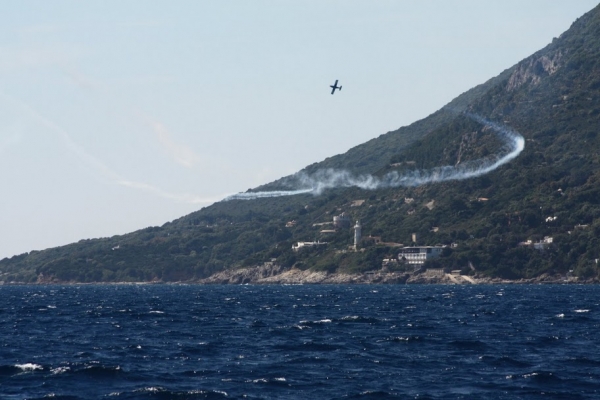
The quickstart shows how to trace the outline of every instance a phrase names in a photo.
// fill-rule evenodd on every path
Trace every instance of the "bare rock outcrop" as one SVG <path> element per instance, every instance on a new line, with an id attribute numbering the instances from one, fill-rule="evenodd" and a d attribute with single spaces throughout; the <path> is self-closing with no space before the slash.
<path id="1" fill-rule="evenodd" d="M 562 53 L 559 51 L 552 54 L 543 55 L 538 57 L 531 57 L 518 64 L 508 81 L 507 86 L 507 91 L 511 91 L 515 90 L 524 84 L 530 82 L 535 85 L 539 83 L 545 76 L 551 76 L 561 67 L 563 57 Z"/>

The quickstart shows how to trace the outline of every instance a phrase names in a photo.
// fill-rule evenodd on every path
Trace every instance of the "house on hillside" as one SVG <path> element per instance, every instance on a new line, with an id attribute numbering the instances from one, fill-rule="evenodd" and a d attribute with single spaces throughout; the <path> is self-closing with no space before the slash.
<path id="1" fill-rule="evenodd" d="M 442 246 L 419 246 L 417 247 L 407 247 L 400 249 L 398 255 L 398 259 L 400 262 L 404 262 L 408 264 L 418 265 L 422 265 L 428 260 L 436 258 L 440 256 L 444 247 Z"/>
<path id="2" fill-rule="evenodd" d="M 530 239 L 524 242 L 520 242 L 518 246 L 531 247 L 537 250 L 541 251 L 545 250 L 552 245 L 553 241 L 553 237 L 547 236 L 542 240 L 538 242 L 534 242 Z"/>
<path id="3" fill-rule="evenodd" d="M 303 249 L 321 246 L 327 245 L 327 242 L 323 242 L 317 241 L 315 242 L 297 242 L 296 244 L 292 245 L 292 250 L 297 252 Z"/>
<path id="4" fill-rule="evenodd" d="M 352 224 L 351 217 L 344 213 L 340 213 L 342 214 L 333 217 L 333 228 L 337 230 L 350 228 Z"/>

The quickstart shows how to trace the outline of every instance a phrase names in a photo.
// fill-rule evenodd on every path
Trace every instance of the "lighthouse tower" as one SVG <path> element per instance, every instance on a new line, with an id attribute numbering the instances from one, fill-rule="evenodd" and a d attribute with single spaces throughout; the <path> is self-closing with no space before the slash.
<path id="1" fill-rule="evenodd" d="M 358 244 L 360 242 L 361 238 L 361 225 L 359 221 L 357 219 L 356 224 L 354 227 L 354 249 L 356 252 Z"/>

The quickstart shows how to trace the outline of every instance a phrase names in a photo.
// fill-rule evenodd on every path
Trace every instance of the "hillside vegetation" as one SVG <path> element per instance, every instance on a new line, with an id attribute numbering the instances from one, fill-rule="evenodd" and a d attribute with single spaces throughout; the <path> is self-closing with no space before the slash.
<path id="1" fill-rule="evenodd" d="M 411 125 L 375 138 L 344 153 L 307 167 L 303 172 L 312 173 L 325 168 L 347 169 L 354 173 L 381 175 L 393 170 L 404 171 L 446 165 L 455 165 L 494 154 L 502 145 L 488 128 L 465 116 L 466 111 L 518 130 L 526 139 L 525 149 L 515 160 L 482 177 L 414 187 L 367 191 L 356 188 L 331 189 L 318 196 L 308 194 L 286 197 L 220 202 L 159 227 L 151 227 L 125 235 L 81 241 L 66 246 L 23 254 L 0 261 L 0 281 L 20 282 L 194 281 L 226 269 L 260 265 L 271 260 L 284 267 L 337 272 L 362 272 L 381 268 L 383 259 L 397 256 L 396 246 L 363 242 L 361 252 L 347 251 L 353 240 L 350 227 L 332 234 L 321 230 L 331 230 L 332 217 L 344 212 L 363 225 L 363 236 L 380 236 L 383 242 L 410 244 L 415 233 L 418 245 L 448 245 L 442 256 L 425 266 L 511 279 L 551 274 L 571 274 L 584 278 L 598 277 L 600 253 L 600 93 L 600 6 L 578 19 L 567 32 L 543 49 L 484 84 L 461 95 L 443 109 Z M 321 240 L 328 244 L 308 251 L 292 252 L 294 242 Z M 541 251 L 520 242 L 538 242 L 549 236 L 553 241 Z M 284 178 L 255 190 L 283 189 L 289 180 Z"/>

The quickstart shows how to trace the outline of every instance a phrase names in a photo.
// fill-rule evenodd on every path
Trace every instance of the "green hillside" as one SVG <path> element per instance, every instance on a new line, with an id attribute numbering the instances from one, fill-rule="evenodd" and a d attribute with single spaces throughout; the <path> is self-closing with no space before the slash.
<path id="1" fill-rule="evenodd" d="M 425 265 L 449 270 L 460 269 L 465 273 L 515 279 L 550 274 L 573 274 L 582 278 L 598 277 L 600 253 L 600 91 L 600 5 L 576 21 L 571 28 L 552 43 L 491 80 L 459 96 L 441 110 L 414 124 L 375 138 L 342 154 L 304 168 L 308 175 L 327 168 L 346 169 L 353 173 L 383 175 L 391 171 L 405 172 L 445 165 L 457 165 L 494 154 L 503 146 L 489 128 L 468 117 L 467 112 L 510 127 L 525 136 L 525 149 L 517 158 L 490 173 L 477 178 L 411 187 L 389 188 L 369 191 L 356 188 L 329 189 L 320 195 L 307 194 L 285 197 L 220 202 L 157 228 L 153 227 L 120 236 L 82 241 L 57 248 L 24 254 L 0 261 L 0 282 L 194 281 L 225 269 L 259 265 L 274 259 L 281 267 L 357 273 L 381 268 L 382 260 L 397 255 L 396 247 L 364 241 L 360 252 L 346 251 L 352 242 L 352 229 L 330 233 L 332 217 L 344 213 L 361 222 L 364 236 L 380 236 L 383 242 L 411 244 L 414 233 L 419 245 L 448 245 L 442 257 Z M 292 246 L 295 242 L 316 240 L 328 243 L 313 250 L 294 252 Z M 526 241 L 539 242 L 547 236 L 553 240 L 541 250 L 519 244 Z M 289 176 L 255 190 L 285 189 Z"/>

